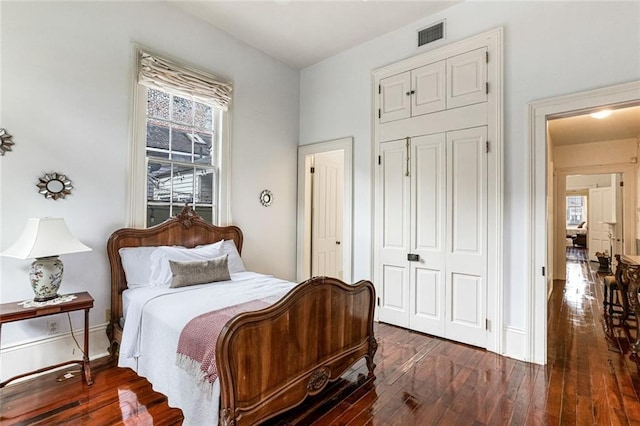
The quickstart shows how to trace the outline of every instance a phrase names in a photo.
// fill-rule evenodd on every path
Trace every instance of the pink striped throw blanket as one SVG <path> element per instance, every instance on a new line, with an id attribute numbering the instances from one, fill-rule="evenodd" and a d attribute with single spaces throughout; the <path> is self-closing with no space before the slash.
<path id="1" fill-rule="evenodd" d="M 195 376 L 199 383 L 207 388 L 212 388 L 206 384 L 212 384 L 218 376 L 215 354 L 217 340 L 224 326 L 230 319 L 238 314 L 262 309 L 272 304 L 273 300 L 256 300 L 210 312 L 195 317 L 186 324 L 180 335 L 178 344 L 176 365 Z"/>

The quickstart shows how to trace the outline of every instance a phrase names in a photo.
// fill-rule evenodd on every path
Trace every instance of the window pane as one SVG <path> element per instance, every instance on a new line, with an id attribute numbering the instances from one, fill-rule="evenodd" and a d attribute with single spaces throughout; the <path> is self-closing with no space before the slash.
<path id="1" fill-rule="evenodd" d="M 170 205 L 150 205 L 147 209 L 147 222 L 148 226 L 153 226 L 162 223 L 170 217 Z"/>
<path id="2" fill-rule="evenodd" d="M 146 144 L 147 148 L 153 148 L 151 149 L 147 149 L 147 155 L 152 157 L 169 158 L 169 129 L 166 125 L 162 125 L 155 120 L 147 120 Z"/>
<path id="3" fill-rule="evenodd" d="M 169 201 L 170 197 L 171 183 L 171 165 L 152 161 L 149 161 L 148 165 L 147 180 L 147 200 L 152 201 Z"/>
<path id="4" fill-rule="evenodd" d="M 200 203 L 213 204 L 214 196 L 214 174 L 212 169 L 197 169 L 196 189 L 196 193 L 195 202 Z"/>
<path id="5" fill-rule="evenodd" d="M 202 217 L 204 221 L 211 223 L 213 223 L 213 218 L 212 209 L 213 208 L 209 207 L 195 206 L 194 210 L 198 215 Z"/>
<path id="6" fill-rule="evenodd" d="M 209 106 L 195 102 L 194 119 L 194 126 L 209 130 L 212 129 L 212 108 Z"/>
<path id="7" fill-rule="evenodd" d="M 166 93 L 156 90 L 150 88 L 148 89 L 147 104 L 147 117 L 159 118 L 167 120 L 170 118 L 169 112 L 170 110 L 169 105 L 170 95 Z"/>
<path id="8" fill-rule="evenodd" d="M 177 128 L 171 128 L 171 143 L 172 159 L 178 161 L 188 162 L 192 162 L 192 158 L 191 154 L 192 150 L 192 143 L 187 131 L 183 129 Z"/>
<path id="9" fill-rule="evenodd" d="M 172 201 L 174 202 L 187 203 L 185 202 L 193 203 L 193 167 L 186 166 L 182 166 L 174 164 L 173 183 L 173 196 Z"/>
<path id="10" fill-rule="evenodd" d="M 179 123 L 191 125 L 193 124 L 193 101 L 183 98 L 176 96 L 173 97 L 172 121 Z"/>
<path id="11" fill-rule="evenodd" d="M 194 159 L 194 163 L 207 164 L 212 164 L 212 135 L 205 133 L 194 133 L 192 136 L 193 141 Z"/>

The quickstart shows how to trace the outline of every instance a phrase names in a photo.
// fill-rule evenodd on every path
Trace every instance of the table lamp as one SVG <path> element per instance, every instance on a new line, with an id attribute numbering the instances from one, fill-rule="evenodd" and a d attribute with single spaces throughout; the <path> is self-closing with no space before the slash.
<path id="1" fill-rule="evenodd" d="M 92 249 L 86 246 L 75 238 L 68 229 L 63 218 L 29 218 L 25 228 L 16 242 L 1 253 L 0 255 L 21 259 L 36 258 L 29 270 L 29 277 L 35 296 L 34 300 L 40 302 L 50 300 L 58 297 L 57 292 L 61 284 L 63 272 L 63 264 L 58 256 L 64 254 L 91 251 Z"/>

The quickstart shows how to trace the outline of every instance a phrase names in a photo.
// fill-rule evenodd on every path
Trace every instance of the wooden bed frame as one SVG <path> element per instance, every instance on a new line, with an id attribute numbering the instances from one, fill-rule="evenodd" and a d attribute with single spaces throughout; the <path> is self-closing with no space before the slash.
<path id="1" fill-rule="evenodd" d="M 277 303 L 263 310 L 244 313 L 232 318 L 224 327 L 217 341 L 216 359 L 221 387 L 221 397 L 219 423 L 224 426 L 258 424 L 302 403 L 307 396 L 321 393 L 328 383 L 336 380 L 360 359 L 365 358 L 370 380 L 374 379 L 374 355 L 377 349 L 377 343 L 373 333 L 375 290 L 371 282 L 363 280 L 352 286 L 334 278 L 316 277 L 299 284 Z M 122 293 L 127 287 L 118 250 L 123 247 L 178 245 L 189 247 L 216 242 L 222 239 L 233 239 L 241 254 L 243 238 L 241 230 L 235 226 L 217 227 L 204 221 L 187 206 L 179 215 L 149 229 L 126 228 L 115 231 L 108 240 L 107 248 L 111 271 L 111 319 L 107 331 L 111 344 L 111 352 L 115 353 L 123 336 L 119 321 L 123 314 Z"/>

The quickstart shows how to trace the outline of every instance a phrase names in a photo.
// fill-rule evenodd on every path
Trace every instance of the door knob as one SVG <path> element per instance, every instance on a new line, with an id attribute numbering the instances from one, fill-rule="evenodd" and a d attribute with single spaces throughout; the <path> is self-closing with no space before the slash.
<path id="1" fill-rule="evenodd" d="M 337 244 L 335 245 L 339 245 L 342 243 L 339 241 L 334 242 Z"/>

